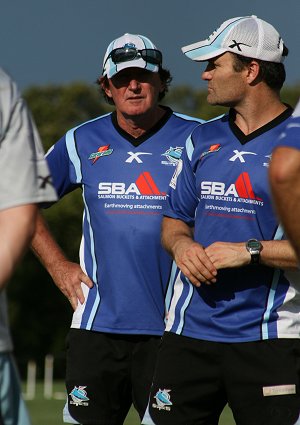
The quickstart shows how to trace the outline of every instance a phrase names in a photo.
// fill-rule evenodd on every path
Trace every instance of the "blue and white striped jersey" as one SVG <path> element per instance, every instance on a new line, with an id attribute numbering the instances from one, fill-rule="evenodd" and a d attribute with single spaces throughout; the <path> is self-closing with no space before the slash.
<path id="1" fill-rule="evenodd" d="M 285 238 L 274 214 L 268 180 L 268 167 L 272 151 L 278 143 L 278 137 L 292 112 L 289 108 L 273 121 L 248 136 L 243 135 L 234 122 L 234 110 L 224 117 L 204 124 L 196 128 L 187 142 L 185 150 L 171 182 L 170 193 L 164 215 L 182 220 L 195 228 L 195 239 L 205 247 L 217 241 L 232 242 L 245 242 L 252 237 L 261 240 L 277 240 Z M 250 265 L 245 267 L 219 270 L 216 283 L 209 286 L 204 284 L 199 288 L 193 287 L 180 271 L 176 280 L 166 330 L 172 332 L 200 339 L 223 342 L 240 342 L 282 337 L 300 338 L 300 273 L 296 271 L 285 271 L 260 265 Z"/>
<path id="2" fill-rule="evenodd" d="M 118 127 L 115 113 L 105 115 L 85 123 L 71 130 L 51 148 L 46 157 L 52 173 L 54 184 L 60 197 L 77 188 L 81 188 L 84 203 L 83 232 L 80 254 L 80 262 L 83 269 L 95 283 L 91 290 L 82 284 L 86 299 L 85 305 L 79 305 L 73 316 L 71 327 L 104 332 L 126 334 L 144 334 L 161 335 L 164 329 L 165 299 L 172 264 L 171 259 L 160 245 L 160 229 L 163 205 L 165 201 L 169 182 L 183 150 L 186 139 L 201 120 L 176 114 L 167 108 L 165 115 L 152 131 L 137 139 L 132 138 Z"/>

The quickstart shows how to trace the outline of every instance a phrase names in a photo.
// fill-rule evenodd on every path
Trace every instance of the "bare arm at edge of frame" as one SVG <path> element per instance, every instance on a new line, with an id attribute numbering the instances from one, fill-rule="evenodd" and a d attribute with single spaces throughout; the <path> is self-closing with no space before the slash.
<path id="1" fill-rule="evenodd" d="M 36 217 L 38 208 L 36 204 L 27 204 L 23 205 L 0 210 L 0 231 L 2 242 L 0 246 L 0 289 L 3 288 L 11 276 L 16 266 L 19 262 L 28 248 L 35 229 Z"/>
<path id="2" fill-rule="evenodd" d="M 300 150 L 283 146 L 275 149 L 272 154 L 272 158 L 270 164 L 269 174 L 272 193 L 275 206 L 277 212 L 280 220 L 288 237 L 296 251 L 299 261 L 300 261 L 300 182 Z M 299 146 L 300 144 L 300 137 L 299 139 Z"/>

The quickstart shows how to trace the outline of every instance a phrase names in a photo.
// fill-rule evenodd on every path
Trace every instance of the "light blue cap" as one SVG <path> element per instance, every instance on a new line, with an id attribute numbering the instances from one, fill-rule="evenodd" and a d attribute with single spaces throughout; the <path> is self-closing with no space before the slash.
<path id="1" fill-rule="evenodd" d="M 127 33 L 122 36 L 116 39 L 110 43 L 105 54 L 103 62 L 103 70 L 102 75 L 111 78 L 120 71 L 124 69 L 132 67 L 136 67 L 146 69 L 152 72 L 159 72 L 159 66 L 146 62 L 142 57 L 138 57 L 133 60 L 115 64 L 110 57 L 107 61 L 107 59 L 112 51 L 117 48 L 124 47 L 133 47 L 139 50 L 146 49 L 157 49 L 150 39 L 142 35 L 136 34 L 131 34 Z"/>

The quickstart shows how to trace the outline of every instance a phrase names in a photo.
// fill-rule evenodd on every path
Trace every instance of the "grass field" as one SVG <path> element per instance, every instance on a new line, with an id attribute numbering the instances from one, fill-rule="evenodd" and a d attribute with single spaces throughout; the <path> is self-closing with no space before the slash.
<path id="1" fill-rule="evenodd" d="M 63 425 L 62 412 L 65 402 L 63 396 L 64 390 L 64 386 L 63 382 L 55 382 L 53 388 L 53 399 L 45 399 L 43 395 L 43 383 L 37 383 L 36 388 L 36 395 L 34 400 L 27 400 L 27 404 L 32 420 L 32 425 Z M 235 425 L 230 409 L 226 408 L 223 413 L 219 423 L 219 425 Z M 124 425 L 140 425 L 139 419 L 134 409 L 131 409 L 126 420 Z"/>

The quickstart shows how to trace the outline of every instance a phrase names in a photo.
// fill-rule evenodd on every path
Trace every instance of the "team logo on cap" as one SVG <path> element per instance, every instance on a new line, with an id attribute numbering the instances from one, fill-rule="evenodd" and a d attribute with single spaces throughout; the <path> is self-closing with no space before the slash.
<path id="1" fill-rule="evenodd" d="M 122 47 L 125 48 L 130 48 L 128 49 L 132 48 L 136 48 L 136 45 L 133 43 L 127 43 Z"/>
<path id="2" fill-rule="evenodd" d="M 241 53 L 242 49 L 239 47 L 242 46 L 251 47 L 251 46 L 241 42 L 237 42 L 236 40 L 232 40 L 233 44 L 229 45 L 228 47 L 233 49 L 234 48 L 236 47 Z"/>

